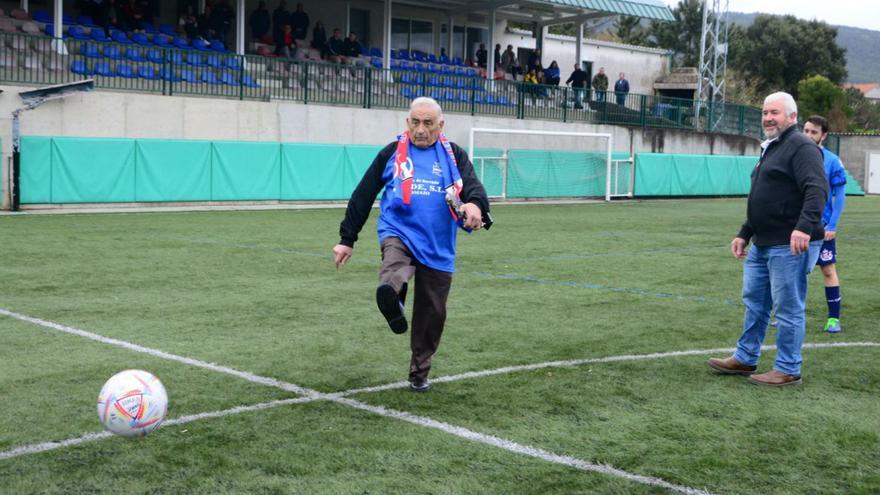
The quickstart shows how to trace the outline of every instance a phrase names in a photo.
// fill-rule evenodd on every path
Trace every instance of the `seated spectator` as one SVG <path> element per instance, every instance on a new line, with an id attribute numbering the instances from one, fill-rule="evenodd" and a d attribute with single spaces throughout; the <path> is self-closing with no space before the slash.
<path id="1" fill-rule="evenodd" d="M 541 52 L 538 48 L 529 55 L 527 65 L 527 71 L 537 71 L 537 69 L 542 68 L 541 56 Z"/>
<path id="2" fill-rule="evenodd" d="M 228 31 L 232 24 L 234 17 L 234 13 L 226 0 L 219 0 L 217 4 L 213 7 L 211 19 L 212 28 L 217 38 L 225 44 L 227 43 L 226 38 Z"/>
<path id="3" fill-rule="evenodd" d="M 290 22 L 293 32 L 293 36 L 295 40 L 305 40 L 306 38 L 308 27 L 310 23 L 309 16 L 303 10 L 302 3 L 297 3 L 296 10 L 290 16 Z"/>
<path id="4" fill-rule="evenodd" d="M 251 36 L 254 41 L 262 42 L 263 38 L 268 34 L 271 27 L 271 18 L 266 6 L 265 0 L 260 0 L 258 7 L 250 14 L 249 23 L 251 30 Z"/>
<path id="5" fill-rule="evenodd" d="M 487 59 L 488 55 L 485 46 L 485 44 L 481 43 L 479 48 L 476 53 L 477 63 L 478 67 L 483 68 L 487 68 Z"/>
<path id="6" fill-rule="evenodd" d="M 197 30 L 200 37 L 206 40 L 210 40 L 214 38 L 216 34 L 211 23 L 212 13 L 212 8 L 210 4 L 206 4 L 203 13 L 197 17 Z"/>
<path id="7" fill-rule="evenodd" d="M 317 21 L 314 26 L 312 32 L 313 36 L 311 44 L 311 47 L 319 51 L 322 59 L 326 59 L 327 55 L 327 38 L 326 31 L 322 22 L 323 21 Z"/>
<path id="8" fill-rule="evenodd" d="M 197 19 L 193 11 L 193 7 L 191 4 L 187 4 L 184 12 L 181 13 L 178 23 L 178 31 L 187 37 L 191 41 L 198 36 Z"/>
<path id="9" fill-rule="evenodd" d="M 328 42 L 328 60 L 337 63 L 348 64 L 348 58 L 345 54 L 344 47 L 344 42 L 342 38 L 340 29 L 336 28 L 333 32 L 333 35 Z"/>
<path id="10" fill-rule="evenodd" d="M 143 11 L 140 5 L 134 0 L 127 0 L 126 4 L 122 6 L 121 11 L 122 24 L 126 27 L 125 31 L 143 31 Z"/>
<path id="11" fill-rule="evenodd" d="M 538 90 L 537 86 L 539 83 L 536 71 L 534 70 L 529 70 L 524 76 L 523 82 L 520 86 L 524 94 L 529 95 L 532 102 L 534 103 L 537 95 L 539 91 Z"/>
<path id="12" fill-rule="evenodd" d="M 344 41 L 343 46 L 343 54 L 351 59 L 354 59 L 360 56 L 362 51 L 362 48 L 360 44 L 357 40 L 357 36 L 354 32 L 350 32 L 348 38 Z"/>
<path id="13" fill-rule="evenodd" d="M 449 64 L 450 60 L 446 52 L 446 48 L 441 48 L 439 57 L 438 58 L 439 63 L 444 64 Z"/>
<path id="14" fill-rule="evenodd" d="M 561 73 L 558 64 L 554 59 L 550 65 L 544 72 L 544 84 L 554 86 L 558 86 L 560 82 Z"/>
<path id="15" fill-rule="evenodd" d="M 296 53 L 296 47 L 291 26 L 289 24 L 282 26 L 282 44 L 279 55 L 284 58 L 293 59 Z"/>

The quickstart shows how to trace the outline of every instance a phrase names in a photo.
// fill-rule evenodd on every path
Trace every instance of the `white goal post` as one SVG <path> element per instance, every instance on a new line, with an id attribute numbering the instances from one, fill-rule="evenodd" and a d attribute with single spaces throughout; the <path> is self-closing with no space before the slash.
<path id="1" fill-rule="evenodd" d="M 605 171 L 604 198 L 608 202 L 613 197 L 632 197 L 633 181 L 633 158 L 612 159 L 613 137 L 611 133 L 599 133 L 508 129 L 492 128 L 471 128 L 469 136 L 469 145 L 468 152 L 478 174 L 482 181 L 486 162 L 500 162 L 500 168 L 501 194 L 493 196 L 507 199 L 508 183 L 508 163 L 510 147 L 504 147 L 497 156 L 478 156 L 475 152 L 475 136 L 482 134 L 489 134 L 531 136 L 558 136 L 572 138 L 596 139 L 605 141 L 604 151 L 596 148 L 596 152 L 604 152 Z M 621 188 L 621 167 L 626 167 L 624 178 L 625 185 Z"/>

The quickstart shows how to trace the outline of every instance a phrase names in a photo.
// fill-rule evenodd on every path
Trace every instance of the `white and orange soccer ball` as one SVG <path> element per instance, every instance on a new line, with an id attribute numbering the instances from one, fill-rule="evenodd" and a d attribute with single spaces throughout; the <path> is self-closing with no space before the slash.
<path id="1" fill-rule="evenodd" d="M 98 397 L 97 408 L 99 418 L 105 429 L 115 434 L 127 437 L 145 436 L 159 427 L 166 415 L 168 402 L 166 390 L 158 378 L 146 371 L 131 369 L 120 372 L 110 378 L 103 386 Z"/>

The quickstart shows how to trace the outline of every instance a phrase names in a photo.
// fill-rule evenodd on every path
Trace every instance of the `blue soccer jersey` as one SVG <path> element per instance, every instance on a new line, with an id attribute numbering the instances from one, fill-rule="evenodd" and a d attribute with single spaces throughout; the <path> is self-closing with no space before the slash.
<path id="1" fill-rule="evenodd" d="M 826 230 L 835 231 L 841 215 L 845 201 L 846 172 L 838 156 L 823 147 L 822 149 L 824 161 L 825 174 L 829 184 L 829 193 L 823 215 L 823 223 Z"/>

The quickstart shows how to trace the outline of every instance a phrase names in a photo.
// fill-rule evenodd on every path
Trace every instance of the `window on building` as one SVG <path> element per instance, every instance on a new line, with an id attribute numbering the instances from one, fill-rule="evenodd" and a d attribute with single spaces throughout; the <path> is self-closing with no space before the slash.
<path id="1" fill-rule="evenodd" d="M 464 26 L 455 25 L 453 28 L 453 49 L 451 54 L 448 55 L 451 57 L 458 57 L 465 58 L 464 53 L 464 40 L 465 30 Z M 444 48 L 448 48 L 448 26 L 444 23 L 441 27 L 441 39 L 440 46 Z"/>
<path id="2" fill-rule="evenodd" d="M 427 53 L 433 53 L 433 24 L 427 21 L 393 18 L 392 22 L 391 45 L 391 49 L 407 49 L 411 51 L 418 50 Z"/>

